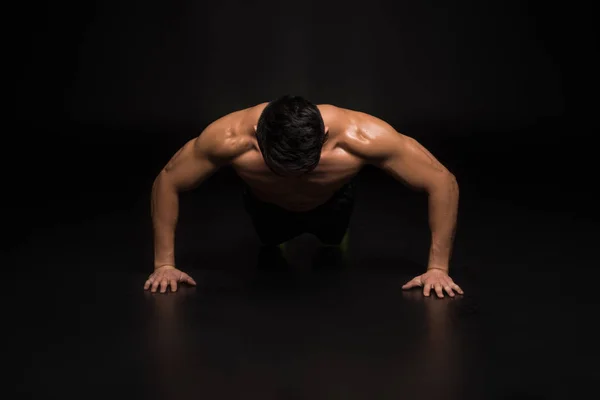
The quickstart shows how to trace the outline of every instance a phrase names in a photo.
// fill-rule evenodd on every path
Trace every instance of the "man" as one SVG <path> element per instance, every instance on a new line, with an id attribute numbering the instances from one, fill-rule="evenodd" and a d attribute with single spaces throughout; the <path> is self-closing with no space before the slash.
<path id="1" fill-rule="evenodd" d="M 184 145 L 171 159 L 155 180 L 152 191 L 152 212 L 154 232 L 155 258 L 154 271 L 144 285 L 145 290 L 166 292 L 168 286 L 175 292 L 179 283 L 197 284 L 190 276 L 176 268 L 174 256 L 174 236 L 178 215 L 178 193 L 194 188 L 223 166 L 230 165 L 247 185 L 245 204 L 260 239 L 264 245 L 278 245 L 304 232 L 313 233 L 323 244 L 336 245 L 343 240 L 352 210 L 352 179 L 365 164 L 375 165 L 412 188 L 426 191 L 428 196 L 431 243 L 427 271 L 403 285 L 403 290 L 421 286 L 425 297 L 433 290 L 440 298 L 446 293 L 451 297 L 464 292 L 448 275 L 449 265 L 457 217 L 459 191 L 456 179 L 440 162 L 415 140 L 399 133 L 387 123 L 370 115 L 329 105 L 315 105 L 299 96 L 285 96 L 276 100 L 232 113 L 213 122 L 196 138 Z"/>

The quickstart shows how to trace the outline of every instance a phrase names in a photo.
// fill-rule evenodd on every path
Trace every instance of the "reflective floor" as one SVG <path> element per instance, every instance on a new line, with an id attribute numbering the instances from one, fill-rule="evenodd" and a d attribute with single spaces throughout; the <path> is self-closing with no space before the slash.
<path id="1" fill-rule="evenodd" d="M 598 379 L 598 306 L 595 226 L 585 208 L 588 203 L 554 185 L 550 179 L 531 181 L 527 171 L 510 181 L 501 169 L 470 170 L 469 148 L 452 165 L 461 185 L 461 211 L 451 274 L 466 294 L 454 299 L 424 298 L 418 290 L 402 292 L 401 285 L 424 270 L 428 247 L 426 198 L 371 170 L 359 175 L 357 203 L 346 250 L 322 248 L 312 236 L 301 236 L 288 243 L 282 252 L 261 248 L 242 207 L 240 183 L 226 171 L 182 199 L 177 248 L 178 265 L 196 279 L 198 287 L 183 287 L 175 294 L 150 294 L 141 288 L 151 268 L 151 236 L 147 194 L 140 190 L 112 210 L 81 218 L 57 218 L 58 206 L 52 219 L 42 212 L 24 219 L 26 233 L 6 250 L 5 326 L 11 333 L 4 349 L 15 397 L 32 398 L 72 396 L 91 398 L 121 395 L 135 398 L 282 399 L 579 399 Z M 94 193 L 79 196 L 79 207 L 103 207 L 111 196 Z"/>

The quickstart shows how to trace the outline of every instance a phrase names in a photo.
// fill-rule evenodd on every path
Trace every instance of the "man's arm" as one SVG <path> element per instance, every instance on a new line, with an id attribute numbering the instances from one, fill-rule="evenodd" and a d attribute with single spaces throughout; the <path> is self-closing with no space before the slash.
<path id="1" fill-rule="evenodd" d="M 198 137 L 187 142 L 171 159 L 155 179 L 152 189 L 151 200 L 151 208 L 154 236 L 154 266 L 155 270 L 163 266 L 175 266 L 174 245 L 174 240 L 179 211 L 179 193 L 196 187 L 221 167 L 227 164 L 240 152 L 241 144 L 232 131 L 235 116 L 231 114 L 210 124 Z"/>
<path id="2" fill-rule="evenodd" d="M 398 132 L 388 124 L 376 118 L 362 113 L 358 118 L 356 137 L 359 150 L 369 163 L 378 167 L 414 189 L 427 191 L 428 196 L 429 224 L 431 232 L 431 242 L 428 269 L 438 269 L 448 272 L 450 259 L 453 245 L 458 209 L 459 189 L 456 177 L 434 157 L 431 153 L 415 140 Z"/>

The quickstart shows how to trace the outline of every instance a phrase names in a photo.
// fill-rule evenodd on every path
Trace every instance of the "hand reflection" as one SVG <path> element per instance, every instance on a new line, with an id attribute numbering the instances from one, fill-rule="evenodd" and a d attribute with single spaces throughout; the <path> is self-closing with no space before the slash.
<path id="1" fill-rule="evenodd" d="M 462 377 L 462 361 L 460 352 L 461 346 L 459 332 L 454 318 L 456 307 L 462 298 L 448 299 L 440 299 L 433 297 L 424 297 L 420 291 L 402 291 L 403 297 L 415 305 L 423 304 L 425 313 L 425 333 L 416 349 L 420 362 L 418 366 L 420 375 L 426 378 L 429 398 L 436 399 L 458 399 L 460 395 L 460 388 Z"/>
<path id="2" fill-rule="evenodd" d="M 147 366 L 150 372 L 156 378 L 152 380 L 152 390 L 165 397 L 180 397 L 187 393 L 186 387 L 191 384 L 185 373 L 186 363 L 189 358 L 188 353 L 192 350 L 189 346 L 193 343 L 188 336 L 190 321 L 186 321 L 185 304 L 196 291 L 195 287 L 180 287 L 177 293 L 168 295 L 147 291 L 143 292 L 149 311 L 146 341 L 146 352 L 149 356 Z M 171 382 L 179 382 L 179 385 L 172 385 Z"/>

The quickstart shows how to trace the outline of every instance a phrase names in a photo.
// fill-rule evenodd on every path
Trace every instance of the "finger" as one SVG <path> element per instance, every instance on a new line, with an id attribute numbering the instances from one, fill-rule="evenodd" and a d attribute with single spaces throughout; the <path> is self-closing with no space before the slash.
<path id="1" fill-rule="evenodd" d="M 421 287 L 422 285 L 422 284 L 421 280 L 417 277 L 408 282 L 402 286 L 402 289 L 406 290 L 409 289 L 416 287 Z"/>
<path id="2" fill-rule="evenodd" d="M 452 286 L 453 289 L 458 293 L 462 295 L 464 294 L 464 292 L 457 284 L 453 283 Z"/>
<path id="3" fill-rule="evenodd" d="M 455 297 L 455 294 L 450 284 L 448 283 L 446 283 L 443 288 L 450 297 Z"/>
<path id="4" fill-rule="evenodd" d="M 155 278 L 152 283 L 151 292 L 155 293 L 157 290 L 160 283 L 160 278 Z"/>
<path id="5" fill-rule="evenodd" d="M 160 293 L 165 293 L 168 285 L 168 280 L 165 278 L 163 278 L 160 283 Z"/>
<path id="6" fill-rule="evenodd" d="M 173 279 L 172 278 L 169 282 L 170 284 L 170 288 L 172 292 L 176 292 L 177 290 L 177 280 Z"/>
<path id="7" fill-rule="evenodd" d="M 149 289 L 153 282 L 151 278 L 150 278 L 145 282 L 144 286 L 144 290 L 148 290 Z"/>
<path id="8" fill-rule="evenodd" d="M 195 286 L 197 285 L 196 281 L 187 274 L 183 272 L 179 280 L 180 282 L 184 282 L 189 284 L 193 286 Z"/>
<path id="9" fill-rule="evenodd" d="M 430 284 L 424 284 L 423 287 L 423 295 L 427 297 L 429 297 L 430 296 L 431 286 Z"/>
<path id="10" fill-rule="evenodd" d="M 439 299 L 444 297 L 442 285 L 440 283 L 436 283 L 434 287 L 435 287 L 435 291 Z"/>

